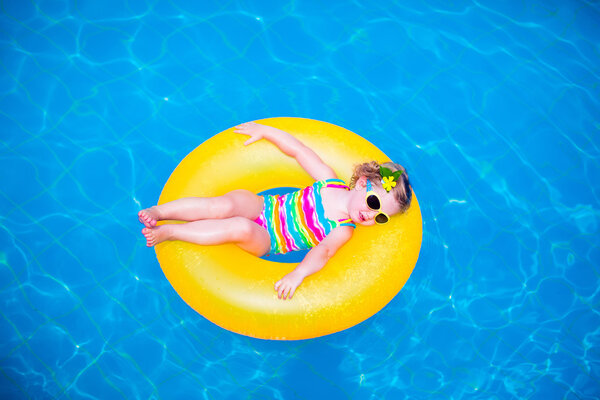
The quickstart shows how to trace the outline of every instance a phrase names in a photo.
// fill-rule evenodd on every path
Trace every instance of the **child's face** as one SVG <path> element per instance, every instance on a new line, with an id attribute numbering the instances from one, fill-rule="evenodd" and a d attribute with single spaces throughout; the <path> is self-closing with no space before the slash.
<path id="1" fill-rule="evenodd" d="M 371 210 L 366 203 L 367 179 L 363 175 L 356 183 L 355 188 L 352 192 L 352 198 L 350 204 L 350 216 L 354 223 L 369 226 L 375 224 L 375 217 L 380 211 L 391 217 L 393 214 L 397 214 L 400 210 L 400 207 L 391 193 L 386 192 L 378 183 L 372 181 L 372 190 L 377 193 L 381 202 L 381 207 L 379 211 Z"/>

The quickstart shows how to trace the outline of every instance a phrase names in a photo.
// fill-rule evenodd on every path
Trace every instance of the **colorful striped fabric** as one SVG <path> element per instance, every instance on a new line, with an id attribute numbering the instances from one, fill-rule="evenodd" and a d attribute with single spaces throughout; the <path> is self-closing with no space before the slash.
<path id="1" fill-rule="evenodd" d="M 349 226 L 356 227 L 349 218 L 336 221 L 325 218 L 321 195 L 322 187 L 349 189 L 341 179 L 329 179 L 316 182 L 312 185 L 298 191 L 280 196 L 276 195 L 264 195 L 264 205 L 262 214 L 254 221 L 267 230 L 271 239 L 271 248 L 269 254 L 283 254 L 287 252 L 312 248 L 322 241 L 333 229 L 339 226 Z"/>

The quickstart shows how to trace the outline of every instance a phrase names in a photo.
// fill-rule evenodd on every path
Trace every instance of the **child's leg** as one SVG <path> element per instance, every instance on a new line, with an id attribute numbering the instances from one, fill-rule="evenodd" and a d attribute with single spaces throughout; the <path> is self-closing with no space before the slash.
<path id="1" fill-rule="evenodd" d="M 157 221 L 165 220 L 196 221 L 206 219 L 220 219 L 241 216 L 251 219 L 256 219 L 262 211 L 263 203 L 263 198 L 247 190 L 235 190 L 222 196 L 214 197 L 192 197 L 179 199 L 140 211 L 138 215 L 141 222 L 148 228 L 156 226 Z"/>
<path id="2" fill-rule="evenodd" d="M 208 219 L 181 224 L 169 224 L 151 228 L 144 228 L 142 232 L 146 238 L 148 246 L 153 246 L 165 240 L 180 240 L 203 245 L 216 245 L 226 243 L 234 243 L 244 250 L 254 255 L 261 256 L 267 253 L 270 249 L 270 238 L 268 232 L 263 228 L 251 220 L 247 218 L 237 216 L 224 219 Z"/>

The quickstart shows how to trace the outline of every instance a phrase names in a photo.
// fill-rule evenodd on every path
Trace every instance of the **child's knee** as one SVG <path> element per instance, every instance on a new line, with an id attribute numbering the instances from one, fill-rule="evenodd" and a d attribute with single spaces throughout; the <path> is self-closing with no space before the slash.
<path id="1" fill-rule="evenodd" d="M 215 218 L 220 219 L 229 218 L 236 215 L 236 208 L 237 208 L 235 200 L 225 195 L 223 196 L 208 198 L 209 202 L 208 205 L 211 218 Z"/>
<path id="2" fill-rule="evenodd" d="M 241 216 L 247 218 L 256 217 L 262 210 L 262 198 L 247 190 L 239 189 L 230 192 L 223 196 L 221 199 L 227 203 L 223 206 L 230 212 L 229 216 Z"/>
<path id="3" fill-rule="evenodd" d="M 246 218 L 242 217 L 234 217 L 235 223 L 233 227 L 235 229 L 232 233 L 235 242 L 245 242 L 252 238 L 255 232 L 256 227 L 256 223 Z"/>
<path id="4" fill-rule="evenodd" d="M 225 218 L 230 217 L 236 214 L 236 210 L 237 206 L 235 200 L 229 197 L 225 196 L 219 198 L 215 198 L 214 200 L 217 204 L 214 205 L 219 209 L 221 213 L 220 217 Z"/>

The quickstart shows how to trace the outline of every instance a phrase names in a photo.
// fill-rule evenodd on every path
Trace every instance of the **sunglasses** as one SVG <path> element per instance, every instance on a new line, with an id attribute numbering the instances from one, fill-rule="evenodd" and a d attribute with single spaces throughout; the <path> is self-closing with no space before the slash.
<path id="1" fill-rule="evenodd" d="M 373 190 L 370 180 L 367 180 L 367 187 L 366 185 L 367 191 L 365 201 L 370 210 L 379 211 L 381 207 L 381 201 L 378 194 L 375 192 Z M 384 213 L 380 211 L 375 217 L 375 222 L 378 224 L 384 224 L 389 221 L 389 217 Z"/>

